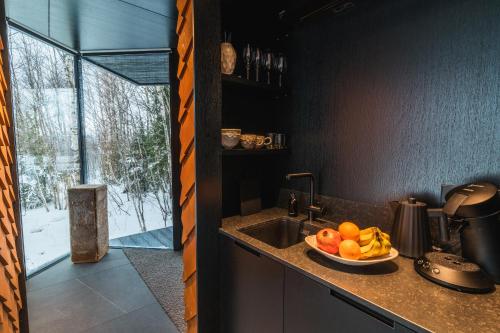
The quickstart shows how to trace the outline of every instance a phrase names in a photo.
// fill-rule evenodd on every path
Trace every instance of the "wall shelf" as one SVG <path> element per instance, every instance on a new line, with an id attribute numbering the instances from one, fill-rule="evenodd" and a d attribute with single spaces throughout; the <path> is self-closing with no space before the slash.
<path id="1" fill-rule="evenodd" d="M 221 77 L 223 85 L 228 86 L 248 88 L 276 94 L 277 95 L 284 94 L 284 89 L 272 84 L 270 85 L 264 82 L 257 82 L 252 80 L 248 80 L 239 76 L 231 75 L 221 74 Z"/>
<path id="2" fill-rule="evenodd" d="M 277 155 L 281 155 L 286 154 L 290 151 L 287 149 L 268 149 L 264 148 L 258 149 L 242 149 L 236 148 L 238 149 L 223 149 L 222 152 L 222 156 L 258 156 Z"/>

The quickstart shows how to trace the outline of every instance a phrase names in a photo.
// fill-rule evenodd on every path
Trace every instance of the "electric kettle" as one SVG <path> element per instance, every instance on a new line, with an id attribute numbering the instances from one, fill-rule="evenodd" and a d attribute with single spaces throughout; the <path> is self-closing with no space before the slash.
<path id="1" fill-rule="evenodd" d="M 444 216 L 441 209 L 429 209 L 425 203 L 419 202 L 414 198 L 411 197 L 406 200 L 397 203 L 397 208 L 391 234 L 391 243 L 399 252 L 403 256 L 413 258 L 419 257 L 432 248 L 432 242 L 429 223 L 429 217 L 436 217 L 440 218 L 440 228 L 443 228 L 444 222 Z M 444 236 L 446 233 L 442 233 Z"/>

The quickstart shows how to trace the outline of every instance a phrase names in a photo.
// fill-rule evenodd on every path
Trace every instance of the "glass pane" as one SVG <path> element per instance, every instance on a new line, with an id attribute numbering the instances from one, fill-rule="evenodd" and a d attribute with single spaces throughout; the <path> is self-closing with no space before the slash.
<path id="1" fill-rule="evenodd" d="M 69 221 L 67 197 L 67 189 L 80 181 L 78 144 L 77 103 L 74 79 L 74 60 L 73 56 L 14 29 L 10 29 L 10 45 L 12 68 L 12 80 L 19 184 L 26 265 L 28 274 L 68 253 L 70 249 L 69 234 Z"/>
<path id="2" fill-rule="evenodd" d="M 84 112 L 87 183 L 103 183 L 108 185 L 108 218 L 110 239 L 163 229 L 171 231 L 172 222 L 171 175 L 169 96 L 170 92 L 168 86 L 138 86 L 88 62 L 83 62 Z M 147 247 L 150 243 L 146 242 L 128 245 Z M 144 235 L 139 239 L 146 240 Z"/>

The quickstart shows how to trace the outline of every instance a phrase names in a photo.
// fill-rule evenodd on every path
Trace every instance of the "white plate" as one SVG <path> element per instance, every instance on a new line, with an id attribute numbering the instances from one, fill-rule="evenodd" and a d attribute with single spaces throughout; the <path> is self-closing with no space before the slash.
<path id="1" fill-rule="evenodd" d="M 312 248 L 324 256 L 334 261 L 348 265 L 355 266 L 362 266 L 371 265 L 383 262 L 392 260 L 398 257 L 399 253 L 396 249 L 392 248 L 391 249 L 389 254 L 371 259 L 364 259 L 356 260 L 343 258 L 339 255 L 331 254 L 322 250 L 317 247 L 316 235 L 310 235 L 305 238 L 306 243 Z"/>

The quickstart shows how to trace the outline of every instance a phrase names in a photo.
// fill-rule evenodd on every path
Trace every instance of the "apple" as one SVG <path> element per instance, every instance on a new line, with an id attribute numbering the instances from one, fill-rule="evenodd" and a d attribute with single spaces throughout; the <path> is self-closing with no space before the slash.
<path id="1" fill-rule="evenodd" d="M 340 233 L 333 229 L 329 228 L 325 228 L 320 230 L 316 235 L 317 244 L 318 248 L 322 250 L 331 254 L 336 254 L 339 250 L 339 246 L 341 239 Z"/>

